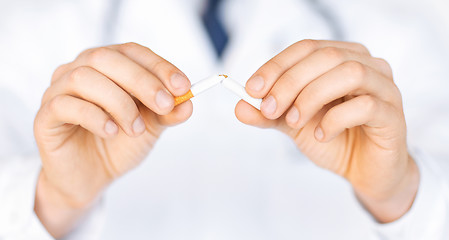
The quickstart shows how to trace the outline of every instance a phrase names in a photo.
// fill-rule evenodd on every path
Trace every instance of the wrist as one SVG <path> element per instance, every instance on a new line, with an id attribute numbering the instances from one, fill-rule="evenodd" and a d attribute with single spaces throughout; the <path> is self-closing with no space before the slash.
<path id="1" fill-rule="evenodd" d="M 386 223 L 394 221 L 403 216 L 411 207 L 414 201 L 419 185 L 419 171 L 417 165 L 409 155 L 408 158 L 404 173 L 402 175 L 394 184 L 383 190 L 371 191 L 354 187 L 355 194 L 358 199 L 373 216 L 378 221 L 382 223 Z"/>
<path id="2" fill-rule="evenodd" d="M 56 238 L 62 238 L 73 229 L 76 227 L 80 218 L 88 211 L 95 201 L 94 197 L 93 199 L 88 201 L 88 197 L 83 200 L 72 198 L 62 192 L 50 182 L 42 170 L 38 179 L 36 189 L 34 211 L 43 225 L 52 236 Z"/>
<path id="3" fill-rule="evenodd" d="M 100 191 L 93 191 L 95 190 L 88 191 L 85 189 L 89 188 L 86 186 L 84 191 L 80 191 L 73 187 L 69 189 L 63 189 L 57 182 L 56 184 L 47 177 L 44 170 L 41 170 L 38 180 L 37 184 L 36 193 L 36 200 L 44 200 L 50 204 L 55 207 L 67 209 L 85 209 L 91 207 L 101 194 Z"/>

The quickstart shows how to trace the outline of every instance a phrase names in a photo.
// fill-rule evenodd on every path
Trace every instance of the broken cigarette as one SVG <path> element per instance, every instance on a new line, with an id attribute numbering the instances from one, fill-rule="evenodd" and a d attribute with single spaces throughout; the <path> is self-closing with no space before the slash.
<path id="1" fill-rule="evenodd" d="M 215 75 L 202 80 L 192 85 L 190 91 L 185 94 L 181 96 L 175 97 L 175 106 L 180 104 L 184 102 L 213 87 L 218 84 L 224 79 L 228 76 L 224 75 Z"/>
<path id="2" fill-rule="evenodd" d="M 261 105 L 262 99 L 257 99 L 252 97 L 246 92 L 245 88 L 236 81 L 230 78 L 226 75 L 222 74 L 223 75 L 215 75 L 208 78 L 202 80 L 192 85 L 192 86 L 189 92 L 181 96 L 175 98 L 175 106 L 180 104 L 207 90 L 220 83 L 226 88 L 254 107 L 259 110 Z"/>
<path id="3" fill-rule="evenodd" d="M 260 110 L 262 99 L 253 98 L 246 92 L 245 88 L 236 81 L 228 77 L 226 77 L 221 83 L 223 86 L 232 92 L 251 105 L 257 109 Z"/>

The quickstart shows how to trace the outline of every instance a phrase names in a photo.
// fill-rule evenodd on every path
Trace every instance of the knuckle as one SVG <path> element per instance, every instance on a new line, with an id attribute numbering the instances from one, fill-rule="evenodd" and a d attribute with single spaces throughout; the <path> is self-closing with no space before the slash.
<path id="1" fill-rule="evenodd" d="M 97 65 L 107 59 L 112 50 L 105 47 L 101 47 L 99 48 L 93 49 L 87 52 L 86 55 L 87 61 L 89 64 L 90 65 Z"/>
<path id="2" fill-rule="evenodd" d="M 312 52 L 318 49 L 319 47 L 319 42 L 316 40 L 309 39 L 305 39 L 298 42 L 296 44 Z"/>
<path id="3" fill-rule="evenodd" d="M 47 104 L 47 108 L 48 112 L 50 112 L 54 114 L 58 114 L 59 111 L 61 106 L 64 106 L 64 103 L 65 97 L 61 95 L 59 95 L 53 98 L 54 99 L 49 100 Z"/>
<path id="4" fill-rule="evenodd" d="M 55 70 L 51 78 L 51 83 L 53 83 L 57 81 L 67 70 L 67 68 L 68 64 L 65 64 L 58 66 Z"/>
<path id="5" fill-rule="evenodd" d="M 159 61 L 159 62 L 156 66 L 155 73 L 157 73 L 157 75 L 163 77 L 170 76 L 176 72 L 179 72 L 179 70 L 171 63 L 166 60 L 163 59 Z"/>
<path id="6" fill-rule="evenodd" d="M 45 128 L 46 118 L 47 113 L 44 108 L 43 110 L 41 107 L 37 113 L 35 119 L 34 118 L 33 128 L 34 128 L 33 130 L 36 137 L 36 140 L 39 141 L 40 136 L 41 136 L 45 135 L 43 133 Z"/>
<path id="7" fill-rule="evenodd" d="M 279 82 L 283 82 L 287 84 L 286 85 L 290 86 L 294 86 L 296 81 L 296 79 L 295 75 L 292 74 L 292 72 L 288 71 L 284 73 L 281 78 L 282 78 L 282 81 Z"/>
<path id="8" fill-rule="evenodd" d="M 345 56 L 343 51 L 341 49 L 333 47 L 326 47 L 321 50 L 324 55 L 328 58 L 336 59 L 337 60 L 341 61 L 343 60 Z"/>
<path id="9" fill-rule="evenodd" d="M 268 73 L 269 72 L 283 72 L 284 68 L 283 65 L 278 59 L 274 58 L 273 58 L 265 65 L 263 69 L 266 69 Z"/>
<path id="10" fill-rule="evenodd" d="M 313 88 L 308 88 L 304 90 L 303 89 L 304 93 L 305 99 L 321 99 L 323 94 L 322 95 L 321 89 L 320 89 L 316 87 L 311 87 Z M 312 102 L 314 103 L 310 105 L 317 105 L 317 102 Z"/>
<path id="11" fill-rule="evenodd" d="M 377 103 L 376 99 L 372 96 L 368 95 L 366 95 L 361 98 L 361 109 L 365 109 L 366 112 L 372 114 L 374 114 L 376 111 L 377 107 Z"/>
<path id="12" fill-rule="evenodd" d="M 79 54 L 77 58 L 81 58 L 87 55 L 95 49 L 93 48 L 88 48 L 90 49 L 86 49 Z"/>
<path id="13" fill-rule="evenodd" d="M 93 105 L 89 104 L 86 104 L 79 106 L 77 110 L 78 110 L 79 116 L 82 118 L 91 118 L 91 117 L 96 115 L 92 114 L 95 112 L 95 109 Z"/>
<path id="14" fill-rule="evenodd" d="M 52 92 L 51 88 L 47 88 L 49 89 L 46 89 L 43 95 L 41 100 L 41 104 L 42 106 L 46 104 L 49 100 L 51 98 L 53 90 Z"/>
<path id="15" fill-rule="evenodd" d="M 347 72 L 348 76 L 351 76 L 345 79 L 351 83 L 349 84 L 356 86 L 360 86 L 362 83 L 367 71 L 366 67 L 361 63 L 356 61 L 349 61 L 344 63 L 344 68 Z"/>
<path id="16" fill-rule="evenodd" d="M 378 63 L 380 65 L 387 66 L 388 65 L 389 66 L 388 62 L 384 59 L 382 58 L 374 58 Z"/>
<path id="17" fill-rule="evenodd" d="M 153 71 L 157 73 L 158 72 L 162 72 L 166 69 L 168 64 L 166 63 L 168 62 L 163 59 L 157 59 L 159 60 L 155 60 L 151 65 L 151 67 L 152 71 Z"/>
<path id="18" fill-rule="evenodd" d="M 391 104 L 392 103 L 396 106 L 402 106 L 402 94 L 400 90 L 397 86 L 398 85 L 393 84 L 392 89 L 392 95 L 389 100 L 390 100 Z"/>
<path id="19" fill-rule="evenodd" d="M 36 137 L 37 138 L 41 135 L 41 132 L 43 128 L 43 121 L 44 123 L 43 116 L 42 118 L 43 112 L 41 108 L 37 113 L 33 123 L 33 130 Z M 39 139 L 35 139 L 37 140 Z"/>
<path id="20" fill-rule="evenodd" d="M 137 107 L 132 99 L 128 97 L 123 97 L 125 98 L 119 98 L 122 100 L 118 101 L 117 106 L 118 115 L 119 117 L 120 115 L 124 122 L 131 124 L 134 120 L 139 114 Z"/>
<path id="21" fill-rule="evenodd" d="M 339 123 L 340 116 L 339 118 L 338 113 L 335 109 L 330 109 L 325 115 L 323 118 L 322 125 L 323 128 L 325 128 L 328 126 L 337 126 Z"/>
<path id="22" fill-rule="evenodd" d="M 375 58 L 376 61 L 380 68 L 390 74 L 392 74 L 392 70 L 391 66 L 385 59 L 381 58 Z"/>
<path id="23" fill-rule="evenodd" d="M 119 45 L 119 50 L 125 52 L 127 52 L 131 50 L 139 47 L 140 45 L 134 42 L 129 42 L 125 43 Z"/>
<path id="24" fill-rule="evenodd" d="M 128 42 L 126 43 L 125 43 L 118 45 L 118 50 L 123 53 L 128 53 L 133 51 L 137 51 L 141 46 L 141 45 L 134 42 Z"/>
<path id="25" fill-rule="evenodd" d="M 308 116 L 312 114 L 318 109 L 324 108 L 324 104 L 318 101 L 311 101 L 307 99 L 319 99 L 319 97 L 317 97 L 319 94 L 317 90 L 312 90 L 308 89 L 310 90 L 305 91 L 297 97 L 296 105 L 301 114 L 301 116 Z"/>
<path id="26" fill-rule="evenodd" d="M 300 95 L 296 101 L 295 101 L 294 105 L 300 113 L 301 115 L 305 116 L 307 112 L 308 108 L 306 101 L 302 101 L 302 97 Z"/>
<path id="27" fill-rule="evenodd" d="M 68 79 L 70 83 L 75 85 L 79 83 L 81 81 L 85 79 L 90 71 L 90 68 L 88 67 L 82 66 L 76 68 L 70 72 Z"/>
<path id="28" fill-rule="evenodd" d="M 355 48 L 356 49 L 360 52 L 368 54 L 370 54 L 370 53 L 367 47 L 364 45 L 360 43 L 356 42 L 353 43 L 353 44 Z"/>

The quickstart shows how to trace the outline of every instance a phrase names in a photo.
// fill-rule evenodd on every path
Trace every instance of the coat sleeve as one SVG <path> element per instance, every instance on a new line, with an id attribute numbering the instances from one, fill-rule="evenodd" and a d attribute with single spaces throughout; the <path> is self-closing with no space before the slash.
<path id="1" fill-rule="evenodd" d="M 394 222 L 386 224 L 377 223 L 371 216 L 372 240 L 391 240 L 395 239 L 420 240 L 428 239 L 441 240 L 445 239 L 449 234 L 449 183 L 445 175 L 444 170 L 438 162 L 438 161 L 423 153 L 414 151 L 413 156 L 418 165 L 420 173 L 420 183 L 416 198 L 410 210 L 402 217 L 398 220 Z"/>
<path id="2" fill-rule="evenodd" d="M 50 240 L 54 239 L 46 230 L 35 214 L 34 209 L 35 192 L 37 181 L 41 167 L 39 158 L 35 156 L 18 156 L 0 159 L 0 239 L 11 240 L 23 240 L 27 239 Z M 100 200 L 92 209 L 81 222 L 77 228 L 64 239 L 70 240 L 75 239 L 82 239 L 91 240 L 100 239 L 100 235 L 103 223 L 103 205 Z"/>
<path id="3" fill-rule="evenodd" d="M 16 240 L 17 239 L 43 239 L 41 240 L 53 239 L 40 223 L 37 217 L 34 213 L 34 199 L 35 187 L 40 168 L 39 162 L 32 158 L 24 157 L 12 157 L 8 158 L 4 158 L 0 160 L 0 239 Z"/>

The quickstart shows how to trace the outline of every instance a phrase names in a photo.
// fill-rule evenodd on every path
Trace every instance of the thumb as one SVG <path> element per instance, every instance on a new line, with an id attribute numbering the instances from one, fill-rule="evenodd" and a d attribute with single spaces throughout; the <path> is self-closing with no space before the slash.
<path id="1" fill-rule="evenodd" d="M 159 128 L 163 129 L 167 126 L 171 126 L 179 124 L 184 122 L 190 118 L 193 112 L 193 103 L 189 100 L 177 106 L 169 113 L 165 115 L 158 115 L 153 112 L 149 109 L 144 106 L 139 106 L 146 123 L 148 129 L 149 125 L 155 126 L 155 121 Z"/>
<path id="2" fill-rule="evenodd" d="M 238 120 L 243 123 L 249 125 L 261 128 L 275 128 L 278 124 L 280 120 L 277 119 L 273 120 L 268 119 L 263 116 L 261 112 L 243 100 L 240 100 L 237 104 L 235 108 L 235 114 Z"/>

